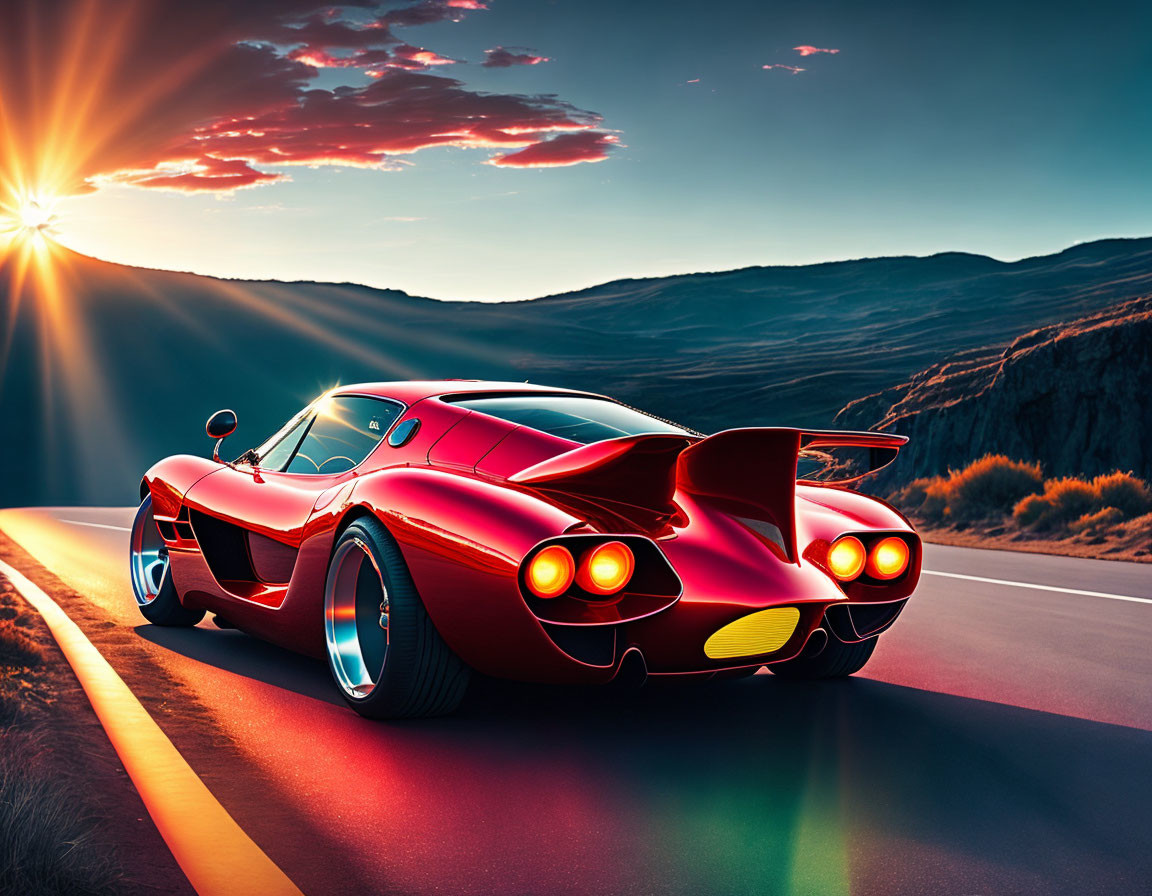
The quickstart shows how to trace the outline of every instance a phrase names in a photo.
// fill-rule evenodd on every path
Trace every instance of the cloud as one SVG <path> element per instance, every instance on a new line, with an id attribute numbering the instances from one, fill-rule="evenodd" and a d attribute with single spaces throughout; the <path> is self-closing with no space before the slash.
<path id="1" fill-rule="evenodd" d="M 487 4 L 478 0 L 424 0 L 414 5 L 385 13 L 380 19 L 386 24 L 393 26 L 416 26 L 448 20 L 459 21 L 466 11 L 487 10 Z"/>
<path id="2" fill-rule="evenodd" d="M 601 118 L 553 98 L 480 93 L 467 90 L 459 80 L 436 75 L 390 69 L 378 73 L 377 79 L 365 87 L 306 91 L 300 100 L 239 121 L 230 119 L 201 126 L 184 142 L 169 148 L 152 172 L 132 171 L 108 177 L 109 181 L 190 191 L 230 189 L 242 185 L 240 167 L 224 172 L 213 164 L 214 160 L 236 160 L 248 166 L 340 166 L 370 168 L 398 167 L 395 157 L 438 146 L 521 150 L 492 160 L 497 164 L 520 167 L 565 165 L 603 160 L 615 138 L 595 129 Z M 234 182 L 222 178 L 225 173 L 239 178 Z M 189 173 L 172 175 L 173 166 Z M 271 182 L 275 175 L 251 183 Z"/>
<path id="3" fill-rule="evenodd" d="M 396 35 L 425 24 L 454 22 L 488 8 L 481 0 L 421 0 L 396 9 L 377 0 L 349 0 L 335 7 L 312 0 L 203 0 L 193 5 L 158 0 L 5 0 L 5 26 L 0 32 L 0 102 L 9 139 L 0 146 L 0 193 L 25 183 L 63 195 L 114 183 L 169 190 L 226 192 L 285 180 L 284 166 L 343 166 L 395 169 L 405 164 L 400 158 L 430 147 L 448 146 L 499 153 L 493 163 L 515 167 L 602 161 L 615 139 L 601 129 L 602 117 L 551 95 L 482 92 L 438 72 L 459 61 Z M 344 71 L 342 87 L 317 81 L 320 70 Z M 496 48 L 513 56 L 532 54 L 522 48 Z"/>
<path id="4" fill-rule="evenodd" d="M 486 58 L 482 65 L 491 68 L 500 68 L 521 65 L 536 65 L 551 60 L 547 57 L 536 55 L 529 48 L 519 47 L 507 47 L 499 46 L 492 49 L 486 50 Z"/>
<path id="5" fill-rule="evenodd" d="M 394 49 L 390 60 L 383 63 L 384 67 L 414 70 L 421 70 L 433 66 L 438 66 L 456 63 L 458 60 L 440 55 L 432 51 L 419 47 L 404 44 Z M 369 75 L 375 75 L 376 71 L 369 71 Z"/>
<path id="6" fill-rule="evenodd" d="M 153 188 L 185 192 L 209 191 L 222 192 L 285 180 L 285 175 L 263 172 L 253 168 L 244 159 L 219 159 L 208 155 L 182 165 L 177 163 L 162 163 L 152 170 L 119 172 L 108 177 L 106 181 Z"/>
<path id="7" fill-rule="evenodd" d="M 584 162 L 600 161 L 608 157 L 609 152 L 619 141 L 615 135 L 601 131 L 588 131 L 583 133 L 568 133 L 535 143 L 517 152 L 495 157 L 489 160 L 489 164 L 506 167 L 557 167 L 573 165 Z"/>
<path id="8" fill-rule="evenodd" d="M 774 69 L 787 71 L 794 75 L 796 75 L 807 70 L 806 68 L 801 67 L 783 64 L 766 64 L 761 66 L 763 70 L 772 70 Z"/>
<path id="9" fill-rule="evenodd" d="M 820 48 L 808 45 L 803 45 L 792 48 L 802 56 L 808 56 L 818 54 L 837 54 L 841 51 L 838 49 L 830 49 Z"/>

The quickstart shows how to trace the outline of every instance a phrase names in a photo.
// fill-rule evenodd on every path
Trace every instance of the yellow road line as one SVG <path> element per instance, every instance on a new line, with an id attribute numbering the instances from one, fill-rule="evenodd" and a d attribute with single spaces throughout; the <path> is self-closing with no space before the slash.
<path id="1" fill-rule="evenodd" d="M 97 715 L 159 831 L 189 881 L 200 896 L 302 896 L 301 892 L 270 858 L 247 835 L 211 793 L 107 661 L 71 619 L 46 593 L 8 564 L 0 560 L 0 570 L 43 617 L 83 687 Z"/>

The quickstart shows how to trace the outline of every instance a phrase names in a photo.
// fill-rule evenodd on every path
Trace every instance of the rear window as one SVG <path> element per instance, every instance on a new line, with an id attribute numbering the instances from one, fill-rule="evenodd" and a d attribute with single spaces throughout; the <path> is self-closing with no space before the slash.
<path id="1" fill-rule="evenodd" d="M 657 433 L 692 434 L 688 430 L 608 400 L 586 397 L 542 394 L 538 395 L 449 399 L 454 404 L 558 437 L 586 444 L 631 435 Z"/>

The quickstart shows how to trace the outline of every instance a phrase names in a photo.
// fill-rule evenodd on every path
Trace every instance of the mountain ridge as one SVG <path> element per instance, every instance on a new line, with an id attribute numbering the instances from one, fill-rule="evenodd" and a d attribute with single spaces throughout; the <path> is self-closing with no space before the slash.
<path id="1" fill-rule="evenodd" d="M 1152 245 L 1152 236 L 1142 237 L 1108 237 L 1076 243 L 1054 252 L 1007 261 L 983 254 L 954 250 L 946 250 L 925 255 L 866 256 L 798 264 L 751 265 L 731 269 L 694 271 L 646 277 L 632 277 L 616 278 L 591 286 L 522 299 L 503 299 L 487 301 L 423 296 L 394 287 L 381 287 L 350 280 L 338 281 L 295 279 L 233 277 L 182 270 L 134 265 L 91 256 L 60 244 L 60 248 L 76 259 L 133 270 L 186 275 L 232 283 L 308 286 L 334 286 L 356 288 L 405 296 L 417 300 L 450 304 L 482 304 L 505 305 L 531 303 L 570 298 L 617 286 L 668 282 L 677 280 L 717 277 L 755 272 L 817 271 L 845 266 L 865 265 L 877 262 L 922 262 L 957 259 L 985 262 L 994 267 L 1008 267 L 1044 261 L 1072 254 L 1083 248 L 1122 244 L 1145 243 Z"/>
<path id="2" fill-rule="evenodd" d="M 831 426 L 837 413 L 855 399 L 889 388 L 959 352 L 1006 344 L 1026 331 L 1074 319 L 1152 292 L 1152 238 L 1083 244 L 1046 257 L 1008 263 L 959 253 L 733 271 L 609 283 L 587 290 L 534 300 L 491 303 L 429 299 L 355 284 L 229 280 L 188 273 L 143 269 L 66 254 L 60 260 L 61 296 L 11 295 L 10 277 L 0 268 L 0 345 L 11 346 L 0 367 L 0 417 L 19 422 L 20 439 L 0 440 L 0 504 L 127 503 L 134 498 L 139 476 L 155 459 L 171 453 L 208 451 L 201 422 L 218 407 L 233 407 L 241 417 L 235 453 L 260 442 L 309 399 L 337 383 L 416 378 L 470 378 L 536 382 L 603 393 L 701 431 L 756 425 Z"/>

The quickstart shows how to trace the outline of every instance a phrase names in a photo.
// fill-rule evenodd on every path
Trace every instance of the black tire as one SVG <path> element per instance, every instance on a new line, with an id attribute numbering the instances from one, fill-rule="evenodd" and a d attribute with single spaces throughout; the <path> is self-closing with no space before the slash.
<path id="1" fill-rule="evenodd" d="M 829 633 L 827 644 L 821 652 L 811 657 L 803 656 L 777 663 L 768 664 L 767 668 L 774 674 L 783 678 L 815 680 L 845 678 L 857 672 L 865 666 L 872 654 L 878 641 L 878 636 L 856 643 L 845 643 Z"/>
<path id="2" fill-rule="evenodd" d="M 205 611 L 185 608 L 181 603 L 166 561 L 163 565 L 163 570 L 158 572 L 142 567 L 139 553 L 160 544 L 160 551 L 165 558 L 166 552 L 152 513 L 152 500 L 149 494 L 140 505 L 132 525 L 130 547 L 130 579 L 139 610 L 147 621 L 158 626 L 187 627 L 195 626 L 205 615 Z"/>
<path id="3" fill-rule="evenodd" d="M 376 518 L 361 518 L 350 525 L 335 542 L 325 590 L 325 626 L 329 667 L 340 694 L 354 711 L 367 718 L 382 719 L 423 717 L 447 714 L 455 710 L 463 699 L 470 677 L 470 669 L 445 644 L 427 613 L 395 539 Z M 343 657 L 333 646 L 329 612 L 339 587 L 346 596 L 350 581 L 354 581 L 357 650 L 373 683 L 367 694 L 356 694 Z M 379 585 L 361 559 L 359 573 L 344 580 L 338 567 L 345 557 L 358 551 L 369 554 L 379 575 Z M 387 634 L 366 611 L 361 604 L 381 599 L 387 603 Z M 375 674 L 368 667 L 379 648 L 373 644 L 374 636 L 384 642 L 382 665 Z"/>

